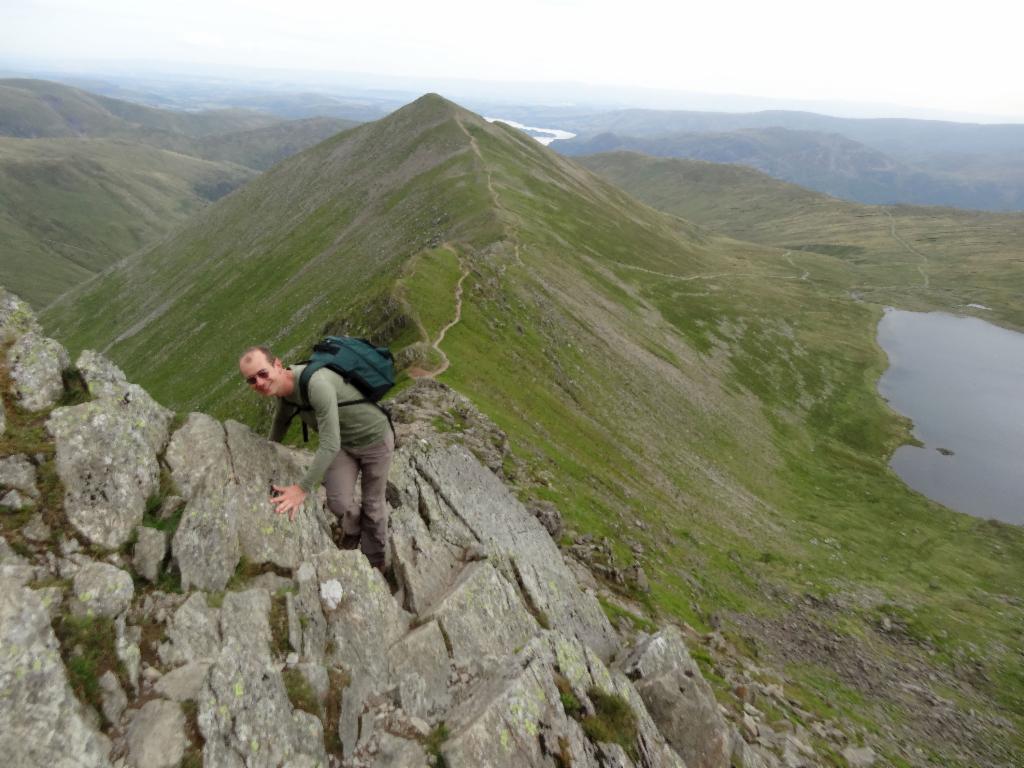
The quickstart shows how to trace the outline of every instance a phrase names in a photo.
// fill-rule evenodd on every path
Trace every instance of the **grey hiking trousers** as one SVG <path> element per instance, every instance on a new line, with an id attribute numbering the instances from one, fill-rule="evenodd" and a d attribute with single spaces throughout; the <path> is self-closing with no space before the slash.
<path id="1" fill-rule="evenodd" d="M 372 566 L 384 569 L 388 531 L 389 513 L 385 497 L 389 469 L 394 453 L 394 434 L 390 428 L 382 440 L 359 448 L 342 448 L 326 471 L 324 478 L 328 507 L 339 520 L 345 539 L 357 543 Z M 355 500 L 356 477 L 361 475 L 361 505 L 357 506 Z"/>

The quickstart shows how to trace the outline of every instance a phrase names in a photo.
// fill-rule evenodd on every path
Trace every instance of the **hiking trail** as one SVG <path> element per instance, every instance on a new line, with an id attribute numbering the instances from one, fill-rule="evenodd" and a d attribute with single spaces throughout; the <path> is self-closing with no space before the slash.
<path id="1" fill-rule="evenodd" d="M 926 255 L 909 244 L 896 233 L 896 222 L 890 211 L 886 210 L 883 212 L 889 217 L 890 229 L 890 236 L 911 253 L 919 257 L 922 263 L 916 266 L 923 279 L 923 288 L 930 288 L 930 281 L 929 276 L 926 270 L 930 263 Z"/>

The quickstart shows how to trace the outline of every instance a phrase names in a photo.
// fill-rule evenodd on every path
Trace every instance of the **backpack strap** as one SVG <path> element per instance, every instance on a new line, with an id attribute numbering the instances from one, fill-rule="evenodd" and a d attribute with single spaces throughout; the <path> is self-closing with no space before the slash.
<path id="1" fill-rule="evenodd" d="M 299 391 L 301 404 L 297 407 L 297 411 L 309 411 L 313 409 L 309 402 L 309 381 L 314 373 L 326 365 L 326 361 L 312 361 L 308 360 L 298 364 L 306 365 L 299 377 Z M 338 402 L 338 408 L 357 404 L 366 403 L 372 404 L 379 409 L 386 417 L 393 434 L 395 433 L 390 411 L 375 401 L 367 398 Z M 304 443 L 308 443 L 308 427 L 303 420 L 302 425 Z M 347 377 L 342 377 L 348 382 Z"/>

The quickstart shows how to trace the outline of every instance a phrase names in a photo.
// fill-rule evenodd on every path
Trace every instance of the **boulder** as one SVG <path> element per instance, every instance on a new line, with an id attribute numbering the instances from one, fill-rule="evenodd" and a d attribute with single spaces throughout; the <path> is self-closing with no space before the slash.
<path id="1" fill-rule="evenodd" d="M 76 406 L 55 409 L 47 421 L 47 429 L 55 440 L 57 473 L 66 491 L 64 504 L 67 517 L 75 529 L 92 543 L 108 548 L 118 548 L 126 542 L 143 517 L 147 500 L 159 488 L 159 470 L 157 454 L 166 438 L 170 412 L 140 406 L 137 410 L 113 399 L 104 398 Z"/>
<path id="2" fill-rule="evenodd" d="M 108 669 L 99 679 L 99 684 L 101 692 L 102 712 L 107 721 L 116 727 L 120 724 L 123 715 L 128 705 L 128 698 L 116 675 Z"/>
<path id="3" fill-rule="evenodd" d="M 167 552 L 167 534 L 161 530 L 143 526 L 137 528 L 138 538 L 134 548 L 133 564 L 137 573 L 150 582 L 155 582 L 159 576 L 160 569 Z"/>
<path id="4" fill-rule="evenodd" d="M 71 606 L 73 614 L 86 616 L 115 617 L 124 612 L 131 604 L 134 594 L 134 585 L 130 574 L 114 566 L 101 562 L 94 562 L 79 569 L 73 580 L 74 598 Z"/>
<path id="5" fill-rule="evenodd" d="M 60 343 L 31 330 L 17 339 L 7 352 L 7 362 L 12 392 L 19 405 L 29 411 L 41 411 L 53 407 L 64 394 L 63 373 L 70 365 L 68 353 Z"/>
<path id="6" fill-rule="evenodd" d="M 169 641 L 160 645 L 159 654 L 161 661 L 167 666 L 177 666 L 200 660 L 212 661 L 219 655 L 221 646 L 220 611 L 208 605 L 205 594 L 196 591 L 177 609 L 167 624 L 166 634 Z"/>
<path id="7" fill-rule="evenodd" d="M 26 456 L 19 454 L 0 459 L 0 486 L 19 491 L 23 494 L 32 498 L 38 498 L 39 492 L 37 485 L 37 477 L 36 468 Z"/>
<path id="8" fill-rule="evenodd" d="M 387 658 L 391 680 L 398 685 L 399 706 L 409 715 L 429 719 L 442 714 L 449 706 L 451 698 L 448 687 L 451 664 L 444 638 L 437 623 L 431 621 L 415 629 L 393 645 L 388 651 Z"/>
<path id="9" fill-rule="evenodd" d="M 518 584 L 527 603 L 548 627 L 576 637 L 595 650 L 602 659 L 611 659 L 618 647 L 617 637 L 595 597 L 580 589 L 547 531 L 497 477 L 486 469 L 462 446 L 436 446 L 423 442 L 414 442 L 400 450 L 396 456 L 392 477 L 401 506 L 396 518 L 417 514 L 424 519 L 424 528 L 434 541 L 465 549 L 472 545 L 481 548 L 509 583 Z M 420 535 L 417 541 L 424 547 L 425 535 Z"/>
<path id="10" fill-rule="evenodd" d="M 453 660 L 457 663 L 464 663 L 508 655 L 524 645 L 539 631 L 540 627 L 524 606 L 514 589 L 487 561 L 472 563 L 465 568 L 458 581 L 427 615 L 436 619 L 450 647 Z"/>
<path id="11" fill-rule="evenodd" d="M 183 584 L 210 590 L 222 590 L 242 555 L 252 564 L 270 563 L 283 568 L 296 568 L 304 560 L 331 545 L 330 523 L 318 496 L 311 497 L 293 520 L 277 515 L 269 501 L 270 482 L 296 481 L 304 473 L 309 454 L 278 446 L 254 435 L 246 426 L 230 421 L 223 425 L 209 417 L 194 412 L 172 438 L 165 457 L 174 481 L 186 500 L 186 507 L 173 542 L 173 553 L 181 571 Z"/>
<path id="12" fill-rule="evenodd" d="M 653 718 L 669 743 L 691 768 L 729 768 L 731 745 L 728 727 L 721 714 L 713 692 L 686 648 L 678 629 L 670 626 L 654 635 L 643 637 L 621 662 L 621 669 L 631 679 Z"/>
<path id="13" fill-rule="evenodd" d="M 41 329 L 29 304 L 16 295 L 0 286 L 0 343 L 15 341 L 23 335 L 30 332 L 41 333 Z"/>
<path id="14" fill-rule="evenodd" d="M 16 490 L 9 491 L 0 498 L 0 507 L 9 511 L 16 512 L 24 509 L 32 503 Z"/>
<path id="15" fill-rule="evenodd" d="M 16 583 L 23 586 L 37 577 L 37 569 L 30 561 L 14 551 L 4 538 L 0 536 L 0 578 L 9 583 Z"/>
<path id="16" fill-rule="evenodd" d="M 127 730 L 127 737 L 129 764 L 137 768 L 177 768 L 188 745 L 188 741 L 185 735 L 185 718 L 180 706 L 174 702 L 158 699 L 147 702 L 139 711 L 135 713 Z"/>
<path id="17" fill-rule="evenodd" d="M 212 662 L 206 661 L 193 661 L 164 675 L 155 683 L 154 688 L 159 695 L 172 701 L 179 702 L 196 699 L 202 688 Z"/>
<path id="18" fill-rule="evenodd" d="M 6 766 L 46 766 L 50 768 L 94 768 L 109 767 L 110 742 L 93 724 L 71 689 L 50 622 L 50 615 L 34 591 L 0 575 L 0 648 L 5 649 L 0 658 L 0 750 Z"/>
<path id="19" fill-rule="evenodd" d="M 219 654 L 210 668 L 199 697 L 198 724 L 205 740 L 203 753 L 205 765 L 232 766 L 327 765 L 322 726 L 317 716 L 293 709 L 287 695 L 279 667 L 273 661 L 270 646 L 271 631 L 269 624 L 270 597 L 267 591 L 256 589 L 240 593 L 230 592 L 225 596 L 222 612 L 223 641 Z"/>

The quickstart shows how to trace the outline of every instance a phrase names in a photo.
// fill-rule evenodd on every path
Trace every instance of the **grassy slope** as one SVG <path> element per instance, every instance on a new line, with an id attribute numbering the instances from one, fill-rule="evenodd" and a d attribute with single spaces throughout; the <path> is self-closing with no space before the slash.
<path id="1" fill-rule="evenodd" d="M 754 642 L 743 621 L 784 621 L 804 594 L 844 608 L 829 630 L 871 648 L 877 657 L 943 673 L 967 706 L 1023 721 L 1017 644 L 1022 592 L 1018 577 L 1024 546 L 1020 532 L 951 513 L 907 490 L 885 467 L 889 451 L 906 436 L 906 426 L 885 409 L 873 386 L 885 363 L 872 338 L 880 308 L 848 299 L 861 280 L 856 266 L 826 254 L 794 253 L 724 238 L 648 208 L 513 130 L 487 123 L 435 97 L 426 97 L 403 111 L 333 139 L 282 164 L 202 214 L 180 235 L 57 304 L 43 316 L 50 331 L 74 348 L 102 347 L 160 399 L 179 409 L 198 408 L 258 423 L 260 407 L 237 380 L 236 355 L 247 343 L 270 342 L 286 357 L 297 357 L 325 326 L 367 332 L 383 329 L 395 347 L 425 346 L 455 307 L 441 298 L 467 266 L 461 322 L 448 331 L 443 348 L 453 365 L 441 378 L 468 395 L 506 430 L 523 467 L 518 481 L 530 494 L 554 500 L 574 529 L 609 536 L 621 561 L 628 562 L 630 538 L 645 547 L 644 564 L 653 582 L 649 610 L 705 626 L 716 613 Z M 860 689 L 833 664 L 793 665 L 788 690 L 820 711 L 831 707 L 872 727 L 914 720 L 914 702 Z M 911 634 L 907 644 L 888 644 L 875 629 L 880 612 L 898 612 Z M 1013 748 L 1010 732 L 982 726 L 970 735 L 992 754 Z M 952 743 L 925 744 L 912 729 L 889 741 L 916 741 L 956 761 Z M 967 658 L 981 674 L 965 679 L 954 671 Z"/>
<path id="2" fill-rule="evenodd" d="M 0 80 L 0 160 L 0 237 L 5 285 L 39 308 L 117 260 L 155 242 L 214 199 L 219 198 L 278 161 L 355 124 L 348 121 L 323 119 L 283 122 L 269 116 L 237 110 L 196 113 L 174 113 L 101 97 L 44 80 Z"/>
<path id="3" fill-rule="evenodd" d="M 209 202 L 253 177 L 255 172 L 235 165 L 211 162 L 149 147 L 102 139 L 4 139 L 0 140 L 0 239 L 4 242 L 2 258 L 5 285 L 36 306 L 43 306 L 67 289 L 164 235 Z"/>
<path id="4" fill-rule="evenodd" d="M 654 207 L 742 239 L 786 249 L 815 251 L 838 256 L 857 270 L 856 290 L 875 303 L 891 303 L 910 309 L 940 309 L 971 313 L 966 304 L 977 303 L 993 308 L 978 315 L 1024 330 L 1024 259 L 1017 245 L 1024 236 L 1024 214 L 995 214 L 934 207 L 856 205 L 781 182 L 749 169 L 677 159 L 655 159 L 632 153 L 611 153 L 582 158 L 580 162 Z"/>

